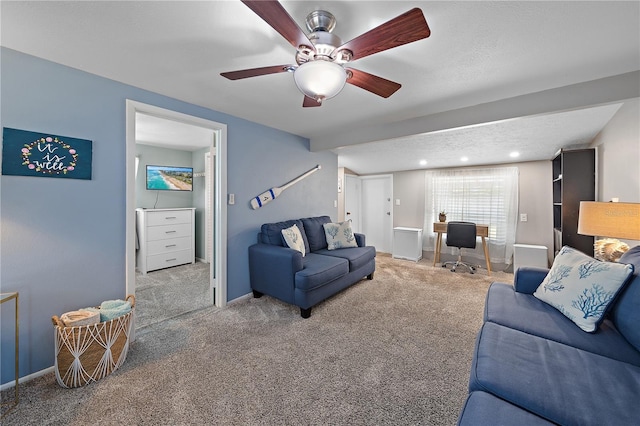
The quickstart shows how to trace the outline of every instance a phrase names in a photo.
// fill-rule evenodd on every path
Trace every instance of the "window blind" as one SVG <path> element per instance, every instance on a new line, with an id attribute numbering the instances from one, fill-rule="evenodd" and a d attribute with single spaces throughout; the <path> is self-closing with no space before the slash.
<path id="1" fill-rule="evenodd" d="M 426 187 L 425 199 L 424 250 L 434 251 L 435 237 L 432 225 L 442 210 L 446 212 L 448 221 L 467 221 L 489 226 L 488 242 L 491 261 L 510 263 L 514 243 L 517 220 L 518 182 L 518 167 L 500 168 L 451 170 L 426 172 L 425 189 Z M 476 248 L 475 256 L 482 258 L 484 253 Z M 443 244 L 443 253 L 447 251 Z"/>

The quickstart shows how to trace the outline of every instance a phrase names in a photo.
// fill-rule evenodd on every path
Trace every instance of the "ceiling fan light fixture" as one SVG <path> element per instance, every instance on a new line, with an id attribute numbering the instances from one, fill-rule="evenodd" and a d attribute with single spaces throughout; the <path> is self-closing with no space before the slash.
<path id="1" fill-rule="evenodd" d="M 303 94 L 320 102 L 325 99 L 331 98 L 335 96 L 342 90 L 345 85 L 347 77 L 347 73 L 341 65 L 325 60 L 317 60 L 304 63 L 297 68 L 294 72 L 294 80 L 298 88 Z"/>

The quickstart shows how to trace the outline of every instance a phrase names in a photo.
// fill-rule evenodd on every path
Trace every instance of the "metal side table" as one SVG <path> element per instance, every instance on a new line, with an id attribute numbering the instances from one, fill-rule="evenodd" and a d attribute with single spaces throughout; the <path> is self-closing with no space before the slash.
<path id="1" fill-rule="evenodd" d="M 12 405 L 5 412 L 4 408 L 1 417 L 18 404 L 19 398 L 19 315 L 18 310 L 19 292 L 8 292 L 6 293 L 0 293 L 0 305 L 13 299 L 15 302 L 15 376 L 14 397 L 14 401 L 2 402 L 3 409 L 5 405 Z"/>

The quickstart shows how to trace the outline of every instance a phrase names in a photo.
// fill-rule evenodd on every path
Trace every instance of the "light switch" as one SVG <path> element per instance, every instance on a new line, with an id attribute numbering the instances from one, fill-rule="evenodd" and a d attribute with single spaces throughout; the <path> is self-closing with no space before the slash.
<path id="1" fill-rule="evenodd" d="M 335 207 L 339 206 L 337 204 L 337 200 L 334 200 L 334 207 Z"/>
<path id="2" fill-rule="evenodd" d="M 400 206 L 400 199 L 396 199 L 395 201 L 395 205 L 398 206 Z"/>
<path id="3" fill-rule="evenodd" d="M 235 203 L 235 194 L 231 193 L 230 193 L 228 197 L 228 204 L 230 205 L 234 205 Z"/>
<path id="4" fill-rule="evenodd" d="M 521 215 L 520 213 L 520 221 L 523 222 L 527 222 L 528 218 L 527 214 L 526 213 L 522 213 Z"/>

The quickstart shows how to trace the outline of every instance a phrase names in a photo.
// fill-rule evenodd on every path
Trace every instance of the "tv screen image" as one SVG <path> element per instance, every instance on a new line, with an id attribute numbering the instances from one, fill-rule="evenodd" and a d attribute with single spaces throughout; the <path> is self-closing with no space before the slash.
<path id="1" fill-rule="evenodd" d="M 193 172 L 193 168 L 189 167 L 146 165 L 146 190 L 161 190 L 184 191 L 192 191 Z"/>

